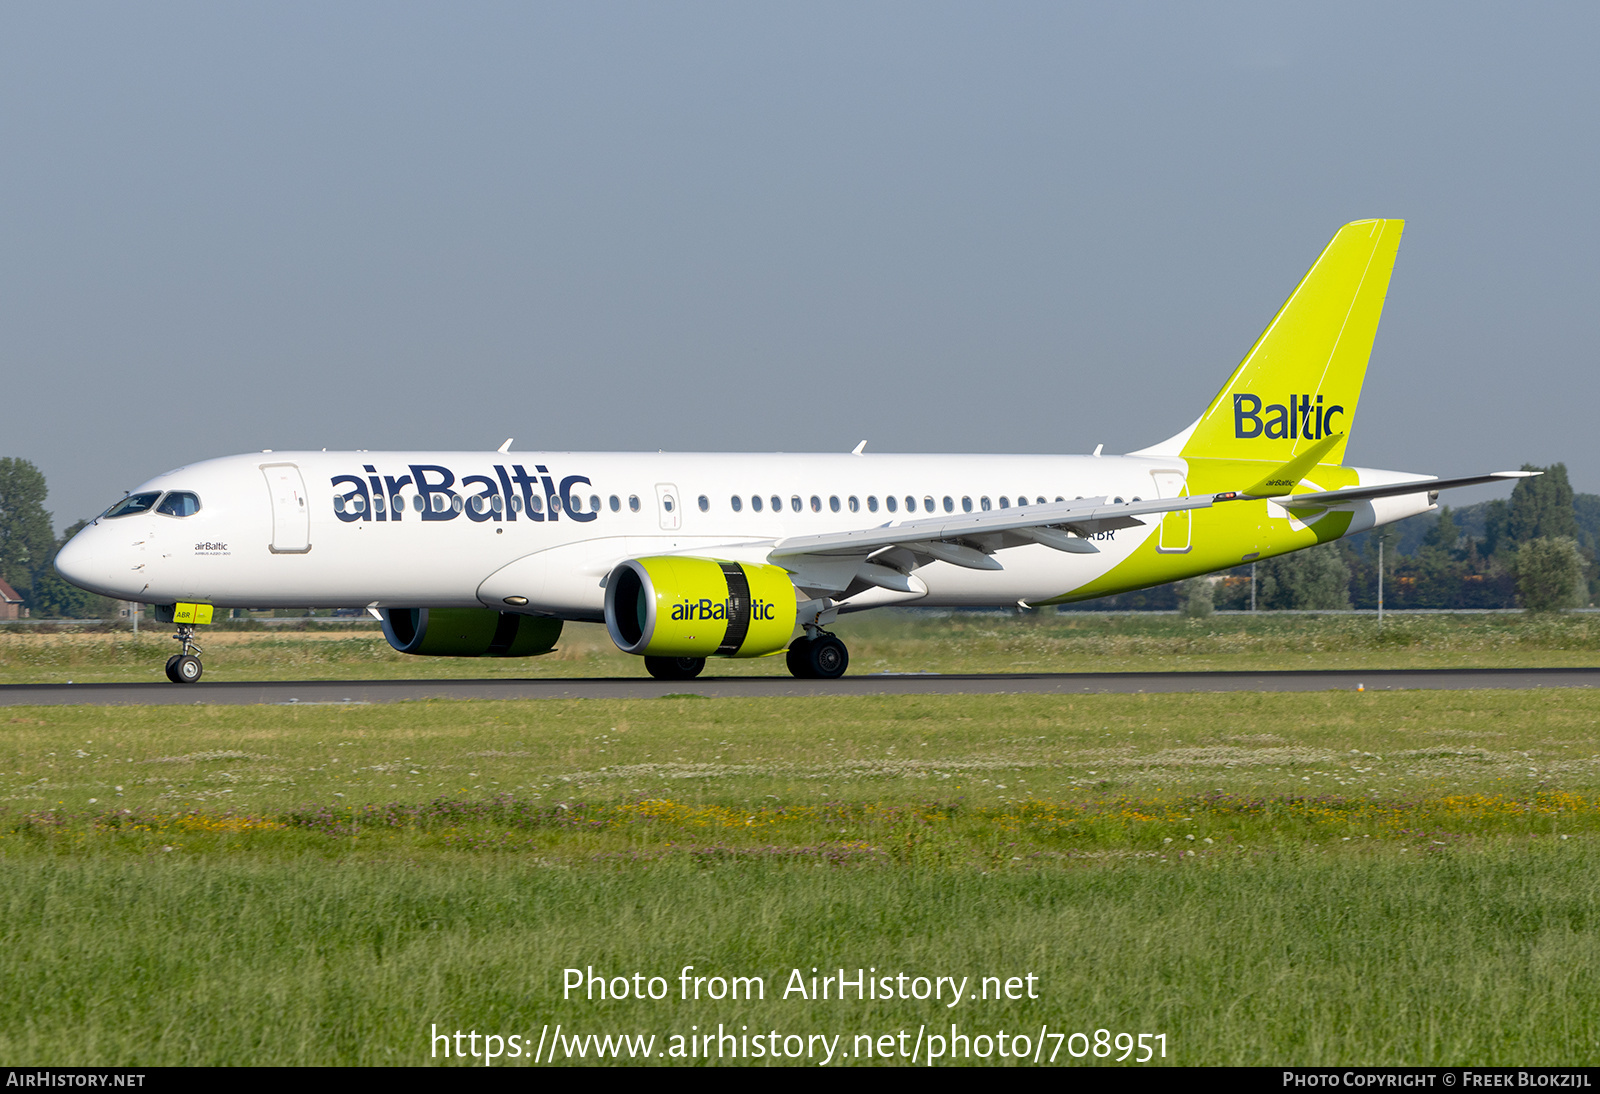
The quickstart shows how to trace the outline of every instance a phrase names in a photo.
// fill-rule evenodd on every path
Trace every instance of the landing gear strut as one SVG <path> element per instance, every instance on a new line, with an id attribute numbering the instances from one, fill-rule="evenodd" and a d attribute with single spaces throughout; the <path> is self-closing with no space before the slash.
<path id="1" fill-rule="evenodd" d="M 178 631 L 172 637 L 182 643 L 182 652 L 174 655 L 167 660 L 165 672 L 169 680 L 175 683 L 185 684 L 199 681 L 203 673 L 203 667 L 199 655 L 202 651 L 194 641 L 194 626 L 190 624 L 178 624 Z"/>
<path id="2" fill-rule="evenodd" d="M 818 630 L 798 639 L 791 643 L 786 655 L 787 667 L 794 677 L 804 679 L 836 679 L 845 674 L 849 660 L 848 652 L 844 643 L 834 635 Z"/>
<path id="3" fill-rule="evenodd" d="M 689 680 L 697 677 L 704 670 L 705 658 L 682 658 L 646 656 L 644 660 L 648 672 L 656 679 L 671 681 Z"/>

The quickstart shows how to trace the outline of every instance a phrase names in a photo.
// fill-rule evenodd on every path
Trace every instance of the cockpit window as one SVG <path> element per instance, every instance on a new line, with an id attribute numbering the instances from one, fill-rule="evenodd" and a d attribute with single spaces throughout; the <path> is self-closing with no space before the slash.
<path id="1" fill-rule="evenodd" d="M 200 510 L 200 504 L 196 495 L 188 492 L 175 491 L 167 494 L 157 507 L 157 512 L 163 514 L 176 517 L 189 517 Z"/>
<path id="2" fill-rule="evenodd" d="M 104 519 L 112 519 L 145 512 L 151 509 L 155 504 L 160 495 L 159 493 L 141 493 L 128 496 L 108 509 L 104 515 Z"/>

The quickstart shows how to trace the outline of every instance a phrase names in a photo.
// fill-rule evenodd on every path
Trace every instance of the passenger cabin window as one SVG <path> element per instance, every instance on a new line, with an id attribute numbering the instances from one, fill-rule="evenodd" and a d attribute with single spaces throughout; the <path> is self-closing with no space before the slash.
<path id="1" fill-rule="evenodd" d="M 569 499 L 568 510 L 571 512 L 583 512 L 583 501 L 580 495 L 574 495 Z"/>
<path id="2" fill-rule="evenodd" d="M 598 513 L 601 509 L 601 500 L 599 496 L 592 496 L 589 498 L 590 512 Z"/>
<path id="3" fill-rule="evenodd" d="M 925 496 L 924 501 L 924 509 L 928 512 L 934 512 L 936 507 L 934 499 L 930 496 Z"/>
<path id="4" fill-rule="evenodd" d="M 697 501 L 698 507 L 700 511 L 705 512 L 709 511 L 709 498 L 705 495 L 699 495 Z"/>
<path id="5" fill-rule="evenodd" d="M 961 499 L 962 511 L 969 513 L 973 511 L 973 505 L 972 500 L 969 496 L 965 496 Z"/>
<path id="6" fill-rule="evenodd" d="M 733 495 L 730 500 L 731 509 L 735 512 L 740 512 L 743 506 L 742 499 L 739 495 Z"/>
<path id="7" fill-rule="evenodd" d="M 831 512 L 836 513 L 841 512 L 841 502 L 838 496 L 830 496 L 829 505 Z"/>
<path id="8" fill-rule="evenodd" d="M 530 512 L 537 513 L 542 512 L 543 508 L 543 502 L 541 498 L 537 496 L 530 496 L 527 500 L 527 507 Z"/>
<path id="9" fill-rule="evenodd" d="M 160 493 L 142 493 L 128 496 L 114 505 L 103 515 L 104 519 L 113 519 L 145 512 L 152 508 L 160 497 Z"/>
<path id="10" fill-rule="evenodd" d="M 763 508 L 763 500 L 761 496 L 757 495 L 753 495 L 751 499 L 751 509 L 756 512 L 761 512 Z"/>
<path id="11" fill-rule="evenodd" d="M 998 500 L 999 508 L 1003 510 L 1010 507 L 1008 496 L 1000 496 Z"/>
<path id="12" fill-rule="evenodd" d="M 878 512 L 878 498 L 874 495 L 869 495 L 867 499 L 867 507 L 869 512 Z"/>
<path id="13" fill-rule="evenodd" d="M 859 512 L 860 506 L 858 497 L 852 495 L 848 499 L 848 507 L 851 513 Z"/>
<path id="14" fill-rule="evenodd" d="M 782 511 L 782 503 L 779 496 L 774 495 L 770 497 L 771 509 L 774 513 Z"/>
<path id="15" fill-rule="evenodd" d="M 980 509 L 983 511 L 991 511 L 991 502 L 989 496 L 982 496 L 980 499 Z"/>
<path id="16" fill-rule="evenodd" d="M 821 499 L 817 496 L 813 495 L 810 499 L 810 506 L 813 512 L 820 512 L 822 507 Z"/>
<path id="17" fill-rule="evenodd" d="M 641 504 L 638 495 L 630 495 L 628 501 L 630 511 L 636 513 L 640 511 Z"/>
<path id="18" fill-rule="evenodd" d="M 609 507 L 612 512 L 619 512 L 621 507 L 620 498 L 616 495 L 611 495 L 609 498 Z"/>
<path id="19" fill-rule="evenodd" d="M 915 512 L 917 506 L 916 499 L 912 496 L 907 495 L 905 499 L 905 507 L 907 512 Z"/>
<path id="20" fill-rule="evenodd" d="M 194 493 L 175 491 L 167 494 L 157 507 L 157 512 L 174 517 L 188 517 L 199 511 L 200 505 L 198 498 Z M 361 512 L 359 505 L 352 504 L 355 512 Z M 353 503 L 358 503 L 362 500 L 359 496 L 353 499 Z"/>
<path id="21" fill-rule="evenodd" d="M 898 505 L 897 498 L 894 496 L 887 496 L 885 500 L 886 507 L 889 512 L 893 512 L 897 511 Z"/>
<path id="22" fill-rule="evenodd" d="M 797 495 L 791 497 L 791 507 L 794 512 L 798 513 L 802 511 L 803 505 L 801 497 Z"/>
<path id="23" fill-rule="evenodd" d="M 946 513 L 954 512 L 954 503 L 951 496 L 944 496 L 943 501 L 943 507 Z M 968 505 L 970 511 L 970 502 L 969 500 Z"/>

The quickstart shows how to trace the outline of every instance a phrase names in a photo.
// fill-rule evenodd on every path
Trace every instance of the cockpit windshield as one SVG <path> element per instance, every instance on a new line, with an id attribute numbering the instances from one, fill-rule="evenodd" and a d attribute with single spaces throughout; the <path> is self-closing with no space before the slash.
<path id="1" fill-rule="evenodd" d="M 130 515 L 146 512 L 155 506 L 160 493 L 141 493 L 129 495 L 114 505 L 103 514 L 103 519 L 113 519 Z"/>
<path id="2" fill-rule="evenodd" d="M 198 498 L 194 493 L 175 491 L 167 494 L 157 507 L 157 512 L 163 514 L 176 517 L 188 517 L 199 511 L 201 505 Z"/>

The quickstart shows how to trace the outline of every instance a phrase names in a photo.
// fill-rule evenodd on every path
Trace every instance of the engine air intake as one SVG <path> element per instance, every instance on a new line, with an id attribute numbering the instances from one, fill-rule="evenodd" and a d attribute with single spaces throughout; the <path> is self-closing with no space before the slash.
<path id="1" fill-rule="evenodd" d="M 788 573 L 777 566 L 675 556 L 658 556 L 625 561 L 612 571 L 606 583 L 605 618 L 612 641 L 625 653 L 659 657 L 757 657 L 777 652 L 787 647 L 795 625 L 797 601 Z"/>

